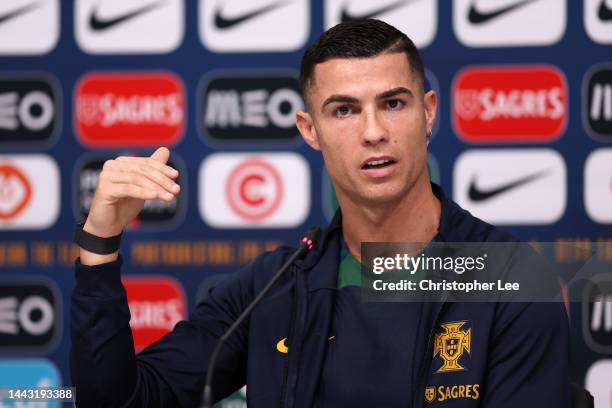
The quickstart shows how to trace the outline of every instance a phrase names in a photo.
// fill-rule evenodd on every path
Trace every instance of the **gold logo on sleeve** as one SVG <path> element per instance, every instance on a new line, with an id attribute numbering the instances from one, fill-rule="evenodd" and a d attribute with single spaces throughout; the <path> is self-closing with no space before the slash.
<path id="1" fill-rule="evenodd" d="M 285 343 L 287 339 L 286 337 L 278 341 L 276 345 L 276 348 L 280 353 L 287 354 L 289 350 Z"/>
<path id="2" fill-rule="evenodd" d="M 459 359 L 466 350 L 469 355 L 471 346 L 471 328 L 465 331 L 460 330 L 467 321 L 460 321 L 458 322 L 442 323 L 441 326 L 446 332 L 435 334 L 433 357 L 439 354 L 444 363 L 436 372 L 438 373 L 452 371 L 464 370 L 465 368 L 459 364 Z"/>
<path id="3" fill-rule="evenodd" d="M 286 337 L 281 339 L 276 343 L 276 350 L 281 353 L 284 354 L 288 354 L 289 349 L 286 343 L 287 339 Z M 328 337 L 328 341 L 330 342 L 334 340 L 335 340 L 336 336 L 332 335 L 333 336 Z M 1 404 L 0 407 L 1 408 Z"/>

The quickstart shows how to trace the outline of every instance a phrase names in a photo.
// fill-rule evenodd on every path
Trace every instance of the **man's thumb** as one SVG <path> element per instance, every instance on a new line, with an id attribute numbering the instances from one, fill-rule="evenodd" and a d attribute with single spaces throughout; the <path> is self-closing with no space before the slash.
<path id="1" fill-rule="evenodd" d="M 170 151 L 165 147 L 159 147 L 151 156 L 152 159 L 165 164 L 168 160 L 170 155 Z"/>

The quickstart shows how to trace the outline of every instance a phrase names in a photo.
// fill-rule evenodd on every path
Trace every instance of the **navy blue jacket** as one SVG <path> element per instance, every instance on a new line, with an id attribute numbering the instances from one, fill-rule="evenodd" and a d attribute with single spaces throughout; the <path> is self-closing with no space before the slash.
<path id="1" fill-rule="evenodd" d="M 266 254 L 209 290 L 206 300 L 198 304 L 187 320 L 177 324 L 173 331 L 138 354 L 134 356 L 126 294 L 120 280 L 121 260 L 92 267 L 76 263 L 76 286 L 73 294 L 71 314 L 71 369 L 73 382 L 77 388 L 77 405 L 83 407 L 198 407 L 209 357 L 217 340 L 292 253 L 294 249 L 283 247 Z M 424 303 L 419 320 L 400 323 L 414 327 L 417 334 L 415 366 L 405 368 L 414 372 L 415 382 L 404 385 L 414 407 L 486 407 L 490 408 L 569 407 L 568 364 L 568 322 L 562 305 L 557 303 Z M 317 406 L 317 393 L 332 321 L 341 239 L 341 221 L 338 213 L 316 247 L 304 260 L 298 261 L 255 309 L 250 317 L 227 342 L 217 361 L 214 384 L 215 398 L 221 399 L 248 383 L 247 401 L 250 408 Z M 433 189 L 443 204 L 437 242 L 512 242 L 512 237 L 473 216 L 445 197 L 438 186 Z M 444 332 L 442 324 L 465 321 L 461 331 L 470 330 L 470 348 L 461 357 L 462 370 L 437 372 L 444 362 L 434 348 L 435 335 Z M 287 354 L 277 351 L 276 342 L 286 337 Z"/>

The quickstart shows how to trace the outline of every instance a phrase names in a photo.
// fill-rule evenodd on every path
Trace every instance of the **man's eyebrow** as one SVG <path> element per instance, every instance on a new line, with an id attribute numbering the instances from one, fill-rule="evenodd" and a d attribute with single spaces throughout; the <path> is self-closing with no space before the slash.
<path id="1" fill-rule="evenodd" d="M 376 96 L 376 99 L 384 99 L 388 98 L 402 94 L 406 94 L 411 97 L 415 96 L 414 95 L 412 91 L 407 88 L 403 87 L 400 86 L 387 91 L 385 91 L 381 93 Z"/>
<path id="2" fill-rule="evenodd" d="M 343 103 L 357 103 L 360 101 L 356 98 L 351 96 L 338 94 L 334 94 L 336 95 L 332 95 L 326 99 L 325 100 L 322 105 L 322 110 L 329 104 L 338 102 Z"/>
<path id="3" fill-rule="evenodd" d="M 334 94 L 329 97 L 323 102 L 321 110 L 323 110 L 328 104 L 335 103 L 359 103 L 359 99 L 348 95 Z M 388 90 L 376 95 L 376 99 L 380 100 L 403 94 L 413 97 L 414 93 L 407 88 L 401 86 Z"/>

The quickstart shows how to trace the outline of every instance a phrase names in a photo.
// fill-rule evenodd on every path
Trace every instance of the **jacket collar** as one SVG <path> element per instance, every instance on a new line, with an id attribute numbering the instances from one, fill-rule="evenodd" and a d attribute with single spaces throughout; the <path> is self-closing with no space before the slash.
<path id="1" fill-rule="evenodd" d="M 306 258 L 296 262 L 297 267 L 307 271 L 308 275 L 307 281 L 309 290 L 325 288 L 337 288 L 337 283 L 338 267 L 340 259 L 341 219 L 341 213 L 338 209 L 329 225 L 323 232 L 319 242 L 311 252 L 307 254 Z"/>
<path id="2" fill-rule="evenodd" d="M 437 233 L 433 240 L 437 242 L 444 242 L 461 241 L 457 233 L 457 226 L 463 217 L 462 216 L 467 212 L 459 207 L 457 204 L 448 198 L 442 188 L 438 185 L 432 182 L 431 185 L 433 193 L 441 201 L 441 214 Z"/>
<path id="3" fill-rule="evenodd" d="M 295 262 L 298 267 L 305 270 L 314 269 L 309 272 L 308 285 L 310 290 L 322 288 L 337 288 L 337 266 L 340 260 L 340 241 L 342 237 L 342 214 L 339 208 L 328 226 L 322 233 L 319 243 L 315 247 L 303 260 Z M 440 186 L 432 182 L 431 187 L 434 194 L 441 202 L 441 214 L 437 234 L 432 241 L 443 242 L 463 241 L 458 233 L 458 224 L 464 219 L 464 215 L 468 213 L 447 197 Z"/>

